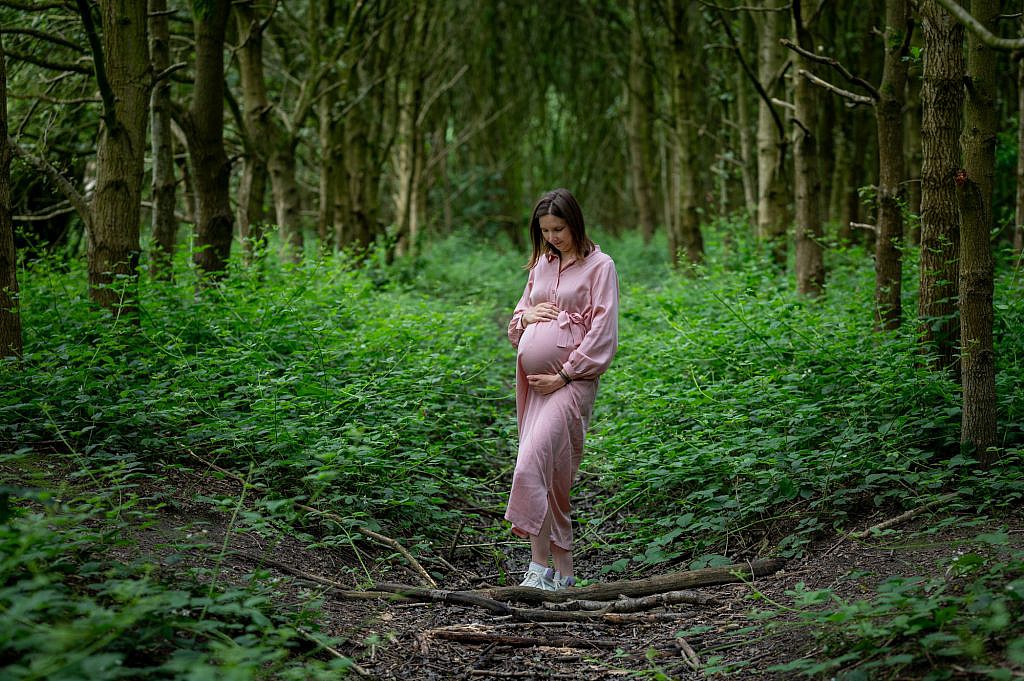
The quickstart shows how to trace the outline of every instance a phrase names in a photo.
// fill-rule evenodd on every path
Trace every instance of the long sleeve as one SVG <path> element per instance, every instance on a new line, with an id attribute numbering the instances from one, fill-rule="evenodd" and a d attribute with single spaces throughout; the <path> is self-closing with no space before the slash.
<path id="1" fill-rule="evenodd" d="M 525 328 L 521 321 L 522 315 L 530 305 L 531 296 L 534 278 L 534 271 L 531 269 L 525 289 L 515 309 L 508 326 L 508 337 L 513 346 L 517 348 Z"/>
<path id="2" fill-rule="evenodd" d="M 619 300 L 618 280 L 614 262 L 609 259 L 600 265 L 594 276 L 591 291 L 591 323 L 590 328 L 579 347 L 572 352 L 562 368 L 563 372 L 571 378 L 587 380 L 595 379 L 605 372 L 610 365 L 617 349 L 618 304 Z"/>

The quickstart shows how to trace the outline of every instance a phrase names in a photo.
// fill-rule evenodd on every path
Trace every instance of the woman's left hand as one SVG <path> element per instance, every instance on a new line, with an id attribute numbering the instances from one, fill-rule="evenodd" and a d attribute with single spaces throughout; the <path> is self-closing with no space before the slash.
<path id="1" fill-rule="evenodd" d="M 557 374 L 536 374 L 527 376 L 528 382 L 531 388 L 542 395 L 546 395 L 554 392 L 561 388 L 566 384 L 562 377 Z"/>

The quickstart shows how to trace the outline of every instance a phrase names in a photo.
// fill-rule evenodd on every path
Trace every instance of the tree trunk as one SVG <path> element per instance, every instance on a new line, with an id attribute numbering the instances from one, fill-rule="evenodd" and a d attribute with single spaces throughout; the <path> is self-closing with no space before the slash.
<path id="1" fill-rule="evenodd" d="M 908 71 L 904 124 L 905 156 L 907 163 L 907 173 L 906 194 L 909 213 L 920 216 L 921 208 L 921 172 L 922 160 L 921 137 L 922 106 L 921 101 L 921 81 L 919 71 L 915 68 Z M 920 241 L 920 227 L 918 222 L 907 235 L 908 242 L 913 245 L 918 245 Z"/>
<path id="2" fill-rule="evenodd" d="M 194 25 L 195 43 L 195 78 L 192 105 L 187 115 L 186 134 L 194 175 L 194 188 L 197 200 L 195 265 L 202 271 L 214 277 L 224 276 L 231 249 L 233 218 L 229 197 L 230 163 L 225 151 L 223 140 L 224 79 L 224 43 L 230 0 L 210 0 L 195 9 Z"/>
<path id="3" fill-rule="evenodd" d="M 699 174 L 697 168 L 695 117 L 698 81 L 694 66 L 696 62 L 692 49 L 695 43 L 688 30 L 697 25 L 700 19 L 695 13 L 696 6 L 681 0 L 674 0 L 672 14 L 673 121 L 674 133 L 672 141 L 673 168 L 677 206 L 674 217 L 675 221 L 673 250 L 669 253 L 673 263 L 677 262 L 680 255 L 684 255 L 690 264 L 701 263 L 704 255 L 697 208 L 699 193 Z"/>
<path id="4" fill-rule="evenodd" d="M 642 17 L 643 5 L 637 0 L 632 3 L 633 12 L 630 36 L 630 56 L 629 75 L 626 87 L 629 112 L 626 128 L 629 151 L 630 176 L 636 210 L 636 218 L 644 243 L 649 245 L 655 229 L 654 200 L 650 175 L 652 166 L 651 151 L 651 77 L 646 58 L 645 44 L 642 29 Z"/>
<path id="5" fill-rule="evenodd" d="M 106 83 L 100 78 L 100 90 L 109 87 L 112 104 L 105 103 L 97 148 L 97 181 L 91 208 L 92 218 L 88 242 L 88 260 L 90 295 L 92 300 L 118 314 L 135 312 L 135 292 L 140 246 L 141 197 L 149 99 L 152 75 L 148 51 L 146 3 L 129 0 L 109 0 L 101 4 L 102 38 L 101 58 L 106 70 Z"/>
<path id="6" fill-rule="evenodd" d="M 796 122 L 794 153 L 796 215 L 795 220 L 796 272 L 798 294 L 818 297 L 823 291 L 825 275 L 821 242 L 823 233 L 820 214 L 821 200 L 821 178 L 815 133 L 818 126 L 818 111 L 821 106 L 818 88 L 805 78 L 797 76 L 795 84 L 794 98 Z M 792 2 L 793 22 L 798 43 L 805 50 L 815 52 L 814 43 L 805 23 L 809 14 L 799 0 Z M 799 57 L 803 69 L 814 73 L 814 63 L 807 58 Z"/>
<path id="7" fill-rule="evenodd" d="M 994 262 L 989 235 L 993 226 L 992 207 L 996 140 L 998 125 L 995 103 L 997 54 L 971 32 L 968 37 L 967 90 L 964 111 L 964 127 L 961 137 L 964 170 L 957 179 L 961 218 L 959 295 L 961 318 L 961 351 L 963 402 L 961 443 L 976 454 L 983 465 L 990 465 L 996 458 L 997 435 L 993 319 Z M 971 0 L 971 14 L 994 34 L 1000 9 L 998 0 Z"/>
<path id="8" fill-rule="evenodd" d="M 237 197 L 237 218 L 244 262 L 252 264 L 256 251 L 262 250 L 264 237 L 263 224 L 265 220 L 264 203 L 266 194 L 267 172 L 264 162 L 253 153 L 244 160 L 242 173 L 239 183 Z"/>
<path id="9" fill-rule="evenodd" d="M 155 84 L 151 98 L 152 197 L 152 229 L 153 243 L 151 259 L 153 276 L 168 279 L 172 276 L 172 260 L 175 247 L 178 223 L 175 214 L 176 192 L 171 121 L 170 79 L 164 78 Z M 160 73 L 171 65 L 169 43 L 170 39 L 166 0 L 150 0 L 150 53 L 154 71 Z"/>
<path id="10" fill-rule="evenodd" d="M 833 171 L 831 177 L 831 182 L 829 204 L 829 215 L 837 224 L 837 232 L 836 237 L 839 243 L 849 244 L 854 238 L 850 224 L 852 220 L 848 198 L 852 181 L 851 166 L 851 146 L 848 138 L 849 122 L 844 121 L 838 124 L 834 133 L 833 146 L 834 152 Z"/>
<path id="11" fill-rule="evenodd" d="M 274 201 L 275 217 L 281 239 L 282 254 L 286 261 L 297 262 L 302 258 L 303 238 L 301 229 L 300 200 L 296 176 L 295 144 L 291 136 L 277 122 L 267 94 L 264 72 L 262 24 L 254 9 L 252 0 L 235 5 L 235 17 L 241 44 L 238 53 L 244 107 L 243 116 L 254 155 L 259 159 L 269 177 Z M 259 179 L 259 171 L 253 168 L 253 179 Z"/>
<path id="12" fill-rule="evenodd" d="M 950 371 L 959 381 L 960 365 L 956 360 L 960 333 L 957 305 L 959 272 L 960 218 L 957 206 L 954 178 L 960 165 L 960 135 L 962 127 L 964 59 L 963 54 L 964 28 L 933 0 L 928 0 L 921 5 L 920 13 L 923 21 L 924 56 L 921 97 L 922 103 L 922 180 L 919 297 L 918 316 L 924 350 L 935 355 L 933 369 Z"/>
<path id="13" fill-rule="evenodd" d="M 1013 237 L 1013 246 L 1015 251 L 1019 256 L 1024 254 L 1024 59 L 1019 59 L 1018 64 L 1018 77 L 1017 81 L 1018 97 L 1018 127 L 1017 172 L 1015 214 L 1015 227 Z M 1021 17 L 1020 32 L 1024 35 L 1024 15 Z"/>
<path id="14" fill-rule="evenodd" d="M 751 120 L 751 103 L 750 98 L 751 86 L 737 60 L 735 76 L 736 80 L 736 121 L 739 125 L 739 157 L 742 164 L 743 202 L 753 224 L 758 224 L 758 161 L 755 151 L 754 126 Z M 739 45 L 749 45 L 755 42 L 754 31 L 754 24 L 749 12 L 741 12 L 739 19 Z"/>
<path id="15" fill-rule="evenodd" d="M 317 107 L 320 160 L 319 167 L 319 196 L 317 220 L 317 230 L 320 252 L 326 254 L 333 250 L 332 243 L 334 232 L 335 189 L 337 184 L 333 177 L 336 156 L 340 155 L 340 150 L 336 149 L 334 130 L 336 126 L 332 112 L 336 97 L 333 89 L 324 94 Z"/>
<path id="16" fill-rule="evenodd" d="M 788 152 L 788 142 L 784 132 L 778 130 L 771 113 L 770 106 L 762 97 L 759 102 L 757 137 L 758 167 L 758 192 L 757 235 L 759 239 L 769 244 L 775 263 L 784 268 L 786 260 L 787 205 L 789 199 L 786 174 L 786 159 Z M 778 41 L 785 35 L 785 13 L 781 11 L 766 11 L 753 14 L 758 30 L 758 79 L 771 97 L 784 98 L 782 68 L 786 60 L 784 49 Z M 785 7 L 784 3 L 776 0 L 765 3 L 766 9 Z"/>
<path id="17" fill-rule="evenodd" d="M 902 315 L 901 292 L 903 234 L 902 206 L 902 184 L 905 178 L 905 168 L 903 138 L 903 109 L 905 94 L 907 69 L 906 52 L 909 45 L 909 9 L 906 0 L 886 0 L 886 23 L 884 35 L 885 53 L 882 81 L 879 90 L 881 96 L 875 107 L 878 135 L 879 175 L 877 194 L 878 227 L 875 254 L 875 330 L 891 330 L 899 327 Z"/>
<path id="18" fill-rule="evenodd" d="M 301 262 L 304 245 L 304 240 L 301 222 L 301 197 L 297 179 L 297 167 L 295 149 L 297 140 L 283 130 L 276 130 L 271 144 L 270 155 L 267 167 L 269 174 L 276 212 L 276 220 L 282 237 L 282 253 L 285 261 L 293 263 Z"/>
<path id="19" fill-rule="evenodd" d="M 16 254 L 13 236 L 10 187 L 10 168 L 12 153 L 8 138 L 6 76 L 6 56 L 0 34 L 0 358 L 13 356 L 20 357 L 23 351 L 22 329 L 19 309 Z"/>

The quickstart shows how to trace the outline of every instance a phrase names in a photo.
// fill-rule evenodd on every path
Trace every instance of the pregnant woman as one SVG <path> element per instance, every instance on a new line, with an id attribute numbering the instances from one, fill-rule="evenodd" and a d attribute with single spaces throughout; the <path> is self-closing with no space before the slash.
<path id="1" fill-rule="evenodd" d="M 567 189 L 556 189 L 544 195 L 534 208 L 529 229 L 533 247 L 526 287 L 509 324 L 508 337 L 517 350 L 516 388 L 519 449 L 506 515 L 516 535 L 530 540 L 532 559 L 521 585 L 550 590 L 562 589 L 574 584 L 569 492 L 582 457 L 585 436 L 598 387 L 598 379 L 610 365 L 617 348 L 618 283 L 614 262 L 586 236 L 583 215 L 575 198 Z M 548 569 L 549 558 L 553 559 L 554 569 Z"/>

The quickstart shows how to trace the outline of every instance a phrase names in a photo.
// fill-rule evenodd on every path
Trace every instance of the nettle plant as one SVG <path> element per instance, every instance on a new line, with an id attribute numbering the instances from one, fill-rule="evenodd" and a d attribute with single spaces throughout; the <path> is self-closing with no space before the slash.
<path id="1" fill-rule="evenodd" d="M 772 633 L 796 627 L 813 631 L 822 652 L 771 668 L 778 672 L 797 672 L 810 676 L 828 674 L 838 679 L 903 678 L 908 674 L 928 679 L 943 679 L 967 673 L 990 679 L 1014 679 L 1024 667 L 1024 641 L 1019 634 L 1024 621 L 1024 550 L 1010 548 L 1010 535 L 1004 531 L 977 535 L 963 546 L 975 546 L 976 550 L 960 548 L 939 563 L 934 576 L 890 577 L 878 584 L 873 595 L 862 599 L 843 598 L 833 589 L 808 589 L 802 581 L 786 593 L 790 600 L 787 604 L 775 602 L 756 590 L 751 596 L 769 605 L 751 612 Z M 851 573 L 846 579 L 868 579 L 869 575 Z"/>

